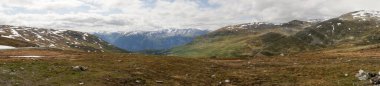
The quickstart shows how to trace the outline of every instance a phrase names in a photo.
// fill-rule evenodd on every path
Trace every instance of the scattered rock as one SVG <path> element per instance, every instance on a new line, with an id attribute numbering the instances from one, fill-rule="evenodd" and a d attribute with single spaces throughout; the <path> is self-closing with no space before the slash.
<path id="1" fill-rule="evenodd" d="M 157 80 L 156 83 L 163 83 L 163 81 L 161 81 Z"/>
<path id="2" fill-rule="evenodd" d="M 71 68 L 75 71 L 84 71 L 88 70 L 88 68 L 83 66 L 74 66 Z"/>
<path id="3" fill-rule="evenodd" d="M 363 70 L 359 70 L 359 72 L 355 75 L 358 79 L 363 81 L 364 80 L 370 80 L 370 83 L 374 85 L 380 85 L 380 77 L 379 73 L 377 73 L 367 72 Z"/>
<path id="4" fill-rule="evenodd" d="M 300 63 L 293 63 L 293 65 L 298 65 Z"/>
<path id="5" fill-rule="evenodd" d="M 380 85 L 380 77 L 379 76 L 375 76 L 377 77 L 374 77 L 370 79 L 370 83 L 374 84 L 375 85 Z"/>
<path id="6" fill-rule="evenodd" d="M 123 62 L 123 60 L 117 60 L 117 62 Z"/>
<path id="7" fill-rule="evenodd" d="M 347 60 L 346 62 L 351 62 L 351 60 Z"/>
<path id="8" fill-rule="evenodd" d="M 80 85 L 84 85 L 84 83 L 82 82 L 80 83 L 78 84 Z"/>
<path id="9" fill-rule="evenodd" d="M 134 82 L 138 83 L 141 83 L 141 80 L 137 80 Z"/>
<path id="10" fill-rule="evenodd" d="M 215 75 L 211 75 L 211 78 L 215 78 L 217 76 Z"/>
<path id="11" fill-rule="evenodd" d="M 285 56 L 284 53 L 281 53 L 280 56 Z"/>
<path id="12" fill-rule="evenodd" d="M 343 75 L 347 77 L 349 75 L 347 73 Z"/>
<path id="13" fill-rule="evenodd" d="M 360 80 L 367 80 L 368 78 L 368 76 L 366 72 L 363 71 L 365 70 L 359 70 L 359 71 L 355 76 Z"/>
<path id="14" fill-rule="evenodd" d="M 226 83 L 230 83 L 230 80 L 226 79 L 228 80 L 223 81 Z"/>
<path id="15" fill-rule="evenodd" d="M 145 73 L 141 72 L 140 72 L 136 71 L 138 72 L 134 72 L 131 74 L 139 75 L 143 75 Z"/>
<path id="16" fill-rule="evenodd" d="M 131 77 L 125 78 L 113 78 L 109 77 L 109 78 L 104 79 L 108 81 L 104 82 L 108 85 L 105 86 L 146 86 L 145 83 L 146 85 L 146 80 L 142 78 L 135 78 Z"/>

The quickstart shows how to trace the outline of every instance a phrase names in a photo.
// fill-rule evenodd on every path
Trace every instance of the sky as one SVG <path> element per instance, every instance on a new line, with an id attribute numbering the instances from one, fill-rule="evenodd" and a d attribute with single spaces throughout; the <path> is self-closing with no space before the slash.
<path id="1" fill-rule="evenodd" d="M 103 31 L 138 31 L 155 30 L 173 28 L 181 29 L 188 28 L 194 28 L 214 30 L 227 25 L 255 22 L 261 22 L 282 23 L 293 20 L 298 20 L 321 19 L 336 17 L 345 13 L 361 10 L 380 10 L 380 0 L 0 0 L 0 24 L 5 25 L 27 26 L 58 29 L 65 29 L 88 32 Z"/>

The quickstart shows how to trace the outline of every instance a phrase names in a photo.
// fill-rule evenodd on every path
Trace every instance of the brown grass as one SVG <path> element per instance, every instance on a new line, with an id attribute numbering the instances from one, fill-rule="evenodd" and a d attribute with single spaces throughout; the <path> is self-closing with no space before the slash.
<path id="1" fill-rule="evenodd" d="M 356 72 L 360 69 L 372 71 L 379 71 L 380 60 L 380 56 L 377 49 L 350 52 L 341 52 L 337 53 L 327 52 L 309 52 L 280 57 L 260 57 L 248 59 L 225 59 L 187 58 L 164 56 L 158 56 L 131 54 L 115 53 L 80 53 L 60 51 L 22 51 L 20 52 L 31 53 L 39 52 L 39 54 L 58 55 L 62 57 L 55 57 L 27 59 L 17 58 L 19 59 L 6 58 L 0 59 L 0 80 L 2 85 L 78 85 L 82 82 L 88 86 L 102 86 L 106 85 L 113 86 L 123 86 L 127 85 L 138 86 L 143 86 L 147 85 L 154 86 L 160 85 L 165 86 L 215 86 L 222 85 L 229 86 L 270 86 L 274 85 L 289 86 L 299 85 L 304 86 L 314 85 L 319 86 L 336 86 L 359 85 L 368 85 L 367 82 L 357 80 L 354 76 Z M 71 66 L 77 65 L 88 67 L 89 71 L 77 72 L 71 70 Z M 227 84 L 225 80 L 231 80 Z"/>

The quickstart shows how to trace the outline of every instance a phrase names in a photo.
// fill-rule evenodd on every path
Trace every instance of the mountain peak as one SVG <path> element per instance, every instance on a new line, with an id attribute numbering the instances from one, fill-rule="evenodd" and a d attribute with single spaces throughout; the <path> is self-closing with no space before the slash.
<path id="1" fill-rule="evenodd" d="M 83 51 L 86 52 L 95 52 L 116 51 L 122 51 L 117 48 L 108 44 L 107 42 L 103 41 L 97 37 L 93 35 L 87 33 L 69 30 L 63 30 L 49 29 L 33 27 L 19 26 L 4 25 L 0 25 L 0 39 L 3 40 L 8 39 L 6 40 L 19 41 L 18 43 L 28 44 L 27 43 L 38 45 L 39 47 L 50 48 L 55 48 L 65 50 Z M 20 46 L 23 47 L 25 46 Z"/>
<path id="2" fill-rule="evenodd" d="M 345 14 L 339 17 L 340 19 L 347 20 L 363 20 L 363 21 L 367 20 L 380 18 L 380 11 L 370 10 L 358 10 L 360 11 L 356 11 Z"/>
<path id="3" fill-rule="evenodd" d="M 155 50 L 163 50 L 178 46 L 183 45 L 190 42 L 196 37 L 207 33 L 210 31 L 193 28 L 186 28 L 182 29 L 171 28 L 167 29 L 163 29 L 154 31 L 140 31 L 124 32 L 106 33 L 94 33 L 94 34 L 108 42 L 109 42 L 114 45 L 123 49 L 134 51 Z"/>
<path id="4" fill-rule="evenodd" d="M 363 17 L 380 17 L 380 11 L 368 10 L 359 10 L 361 11 L 356 11 L 351 13 L 351 15 L 355 18 L 357 18 L 360 17 L 358 18 Z"/>

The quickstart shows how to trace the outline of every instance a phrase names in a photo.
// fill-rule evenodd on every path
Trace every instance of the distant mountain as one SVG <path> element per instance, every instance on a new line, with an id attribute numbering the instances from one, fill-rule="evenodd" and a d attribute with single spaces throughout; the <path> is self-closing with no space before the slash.
<path id="1" fill-rule="evenodd" d="M 319 50 L 327 50 L 325 49 L 334 50 L 338 49 L 341 50 L 348 50 L 363 49 L 374 48 L 378 47 L 377 43 L 380 43 L 380 11 L 369 11 L 364 10 L 358 11 L 348 13 L 341 16 L 324 21 L 312 26 L 308 27 L 303 31 L 297 33 L 297 34 L 278 40 L 271 45 L 264 48 L 265 52 L 274 54 L 283 53 Z"/>
<path id="2" fill-rule="evenodd" d="M 269 56 L 272 55 L 281 55 L 300 52 L 320 50 L 329 51 L 344 50 L 367 49 L 380 47 L 380 11 L 367 11 L 363 10 L 348 13 L 341 16 L 323 21 L 314 22 L 310 22 L 295 20 L 284 24 L 258 23 L 251 23 L 227 26 L 212 32 L 206 35 L 198 37 L 195 41 L 187 45 L 175 48 L 170 50 L 171 55 L 187 56 L 210 57 L 231 57 L 265 55 Z"/>
<path id="3" fill-rule="evenodd" d="M 123 32 L 98 32 L 93 34 L 116 46 L 123 49 L 138 52 L 136 51 L 141 51 L 146 52 L 144 51 L 151 52 L 161 50 L 169 49 L 178 46 L 186 44 L 190 42 L 197 36 L 203 35 L 209 32 L 210 31 L 205 30 L 193 29 L 163 29 L 165 30 L 151 31 L 143 31 Z"/>
<path id="4" fill-rule="evenodd" d="M 120 52 L 123 51 L 113 46 L 93 35 L 87 33 L 68 30 L 56 30 L 52 29 L 36 28 L 32 27 L 16 26 L 4 25 L 0 25 L 0 38 L 2 42 L 0 42 L 1 45 L 8 45 L 16 47 L 41 47 L 54 48 L 66 50 L 70 50 L 88 52 Z"/>
<path id="5" fill-rule="evenodd" d="M 177 47 L 170 50 L 169 54 L 174 55 L 182 56 L 199 57 L 208 57 L 212 56 L 221 57 L 229 57 L 246 56 L 250 56 L 255 53 L 251 50 L 257 49 L 261 49 L 264 44 L 260 41 L 262 35 L 271 32 L 276 33 L 280 33 L 284 35 L 292 35 L 302 30 L 306 27 L 312 26 L 315 23 L 297 20 L 294 20 L 287 23 L 280 24 L 276 24 L 261 22 L 248 23 L 235 25 L 230 25 L 196 38 L 194 41 L 184 46 Z M 274 40 L 277 38 L 270 38 Z"/>

